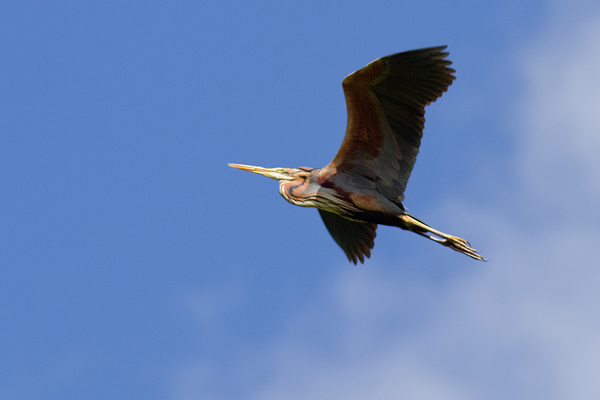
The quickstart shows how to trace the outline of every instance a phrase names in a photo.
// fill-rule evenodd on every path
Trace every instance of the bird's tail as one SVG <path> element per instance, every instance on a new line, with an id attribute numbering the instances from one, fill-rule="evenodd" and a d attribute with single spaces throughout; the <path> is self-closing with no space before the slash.
<path id="1" fill-rule="evenodd" d="M 401 229 L 406 229 L 428 238 L 434 241 L 466 255 L 477 260 L 488 261 L 478 253 L 478 250 L 473 249 L 466 240 L 458 237 L 446 234 L 435 229 L 408 214 L 399 215 L 401 221 L 399 225 Z"/>

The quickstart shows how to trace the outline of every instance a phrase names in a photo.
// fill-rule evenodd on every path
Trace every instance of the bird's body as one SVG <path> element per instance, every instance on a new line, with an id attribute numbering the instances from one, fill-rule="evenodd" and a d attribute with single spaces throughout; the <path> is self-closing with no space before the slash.
<path id="1" fill-rule="evenodd" d="M 395 226 L 412 231 L 476 259 L 484 260 L 464 239 L 445 234 L 432 228 L 406 213 L 402 204 L 405 189 L 418 152 L 424 124 L 424 107 L 437 99 L 453 81 L 453 70 L 448 67 L 452 62 L 444 60 L 448 53 L 441 52 L 446 47 L 436 47 L 405 52 L 378 59 L 346 77 L 343 82 L 348 114 L 346 134 L 341 146 L 333 160 L 323 168 L 266 168 L 235 164 L 229 166 L 258 173 L 280 181 L 279 191 L 286 200 L 298 206 L 317 208 L 330 234 L 354 263 L 370 256 L 378 224 Z"/>

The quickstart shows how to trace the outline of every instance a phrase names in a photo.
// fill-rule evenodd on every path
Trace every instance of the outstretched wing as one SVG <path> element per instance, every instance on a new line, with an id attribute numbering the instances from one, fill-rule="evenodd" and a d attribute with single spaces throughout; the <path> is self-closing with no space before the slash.
<path id="1" fill-rule="evenodd" d="M 357 259 L 364 263 L 364 256 L 370 258 L 370 251 L 374 245 L 374 239 L 376 235 L 377 224 L 354 221 L 350 220 L 333 213 L 319 209 L 320 214 L 326 227 L 333 238 L 336 242 L 345 252 L 349 260 L 357 265 Z"/>
<path id="2" fill-rule="evenodd" d="M 417 156 L 424 126 L 424 107 L 434 101 L 444 93 L 455 78 L 452 74 L 454 70 L 448 67 L 452 63 L 444 58 L 449 54 L 443 51 L 447 46 L 442 46 L 399 53 L 375 60 L 363 68 L 347 76 L 343 82 L 348 114 L 347 128 L 341 147 L 328 167 L 333 167 L 336 173 L 356 174 L 375 182 L 378 191 L 392 201 L 399 203 L 403 202 L 405 188 Z"/>

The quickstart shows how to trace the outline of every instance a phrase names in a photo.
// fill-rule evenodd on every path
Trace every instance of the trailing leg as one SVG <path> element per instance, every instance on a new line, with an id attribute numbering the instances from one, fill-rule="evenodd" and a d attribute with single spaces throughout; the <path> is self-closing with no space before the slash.
<path id="1" fill-rule="evenodd" d="M 465 239 L 443 233 L 431 227 L 408 214 L 398 216 L 401 221 L 399 225 L 402 229 L 409 230 L 443 245 L 449 247 L 454 250 L 462 253 L 472 258 L 483 261 L 488 261 L 479 254 L 477 250 L 473 249 Z"/>

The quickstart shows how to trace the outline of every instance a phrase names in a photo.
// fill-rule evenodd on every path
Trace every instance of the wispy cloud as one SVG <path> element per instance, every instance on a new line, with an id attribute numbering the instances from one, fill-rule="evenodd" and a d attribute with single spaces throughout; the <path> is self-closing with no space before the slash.
<path id="1" fill-rule="evenodd" d="M 527 184 L 545 197 L 547 202 L 552 203 L 552 199 L 560 200 L 566 211 L 568 203 L 591 206 L 591 203 L 580 203 L 585 197 L 594 196 L 596 204 L 600 193 L 600 136 L 598 129 L 600 125 L 600 97 L 600 80 L 597 67 L 600 63 L 600 53 L 594 50 L 600 47 L 600 13 L 581 20 L 570 29 L 551 30 L 546 37 L 533 42 L 524 57 L 523 69 L 528 93 L 521 105 L 525 132 L 520 141 L 520 166 Z"/>

